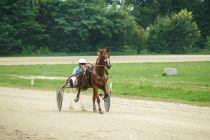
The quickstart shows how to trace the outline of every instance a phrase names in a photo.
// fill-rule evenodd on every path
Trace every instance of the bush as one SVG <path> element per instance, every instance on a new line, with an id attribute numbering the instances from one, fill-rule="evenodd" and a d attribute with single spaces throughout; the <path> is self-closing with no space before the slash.
<path id="1" fill-rule="evenodd" d="M 205 49 L 210 51 L 210 35 L 209 37 L 208 35 L 207 40 L 205 44 Z"/>
<path id="2" fill-rule="evenodd" d="M 150 27 L 150 29 L 148 39 L 148 49 L 153 52 L 161 53 L 165 53 L 180 54 L 188 52 L 192 47 L 193 44 L 198 40 L 200 36 L 200 32 L 197 26 L 196 22 L 194 22 L 192 17 L 192 13 L 187 11 L 188 10 L 182 10 L 177 14 L 175 14 L 170 17 L 166 17 L 160 18 L 158 19 L 156 24 Z"/>

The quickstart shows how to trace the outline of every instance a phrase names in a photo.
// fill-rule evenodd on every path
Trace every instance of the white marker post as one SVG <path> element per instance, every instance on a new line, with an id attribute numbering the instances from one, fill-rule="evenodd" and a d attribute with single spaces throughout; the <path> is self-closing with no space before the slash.
<path id="1" fill-rule="evenodd" d="M 34 78 L 32 78 L 31 80 L 31 84 L 33 87 L 34 83 Z"/>

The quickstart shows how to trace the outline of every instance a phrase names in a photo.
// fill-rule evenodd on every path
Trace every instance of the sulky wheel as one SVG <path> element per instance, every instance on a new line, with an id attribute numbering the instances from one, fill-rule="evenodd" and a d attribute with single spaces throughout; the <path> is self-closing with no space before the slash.
<path id="1" fill-rule="evenodd" d="M 57 106 L 59 111 L 61 111 L 63 98 L 64 90 L 63 88 L 58 88 L 56 91 L 56 92 Z"/>
<path id="2" fill-rule="evenodd" d="M 111 90 L 109 88 L 108 93 L 108 94 L 104 99 L 104 105 L 106 112 L 109 112 L 110 106 L 110 100 L 111 94 Z"/>

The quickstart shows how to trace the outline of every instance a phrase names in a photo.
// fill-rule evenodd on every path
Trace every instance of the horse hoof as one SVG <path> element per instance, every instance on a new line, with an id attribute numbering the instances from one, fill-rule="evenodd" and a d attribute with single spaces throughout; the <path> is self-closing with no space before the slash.
<path id="1" fill-rule="evenodd" d="M 103 111 L 99 111 L 99 114 L 104 114 Z"/>
<path id="2" fill-rule="evenodd" d="M 96 114 L 97 111 L 98 110 L 93 108 L 93 110 Z"/>
<path id="3" fill-rule="evenodd" d="M 79 101 L 79 98 L 75 98 L 74 101 L 77 102 Z"/>
<path id="4" fill-rule="evenodd" d="M 96 114 L 97 110 L 96 106 L 94 106 L 93 104 L 93 110 Z"/>

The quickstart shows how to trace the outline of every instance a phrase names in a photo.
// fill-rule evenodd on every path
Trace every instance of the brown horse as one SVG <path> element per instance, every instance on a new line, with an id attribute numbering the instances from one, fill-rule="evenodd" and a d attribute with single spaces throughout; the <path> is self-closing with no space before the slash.
<path id="1" fill-rule="evenodd" d="M 81 90 L 85 90 L 89 88 L 93 88 L 93 95 L 92 99 L 93 103 L 93 111 L 96 112 L 97 112 L 95 101 L 97 100 L 98 106 L 98 110 L 100 114 L 103 114 L 100 103 L 100 98 L 98 93 L 98 89 L 101 89 L 104 93 L 103 99 L 104 99 L 108 96 L 108 92 L 106 86 L 108 78 L 108 74 L 107 69 L 109 69 L 111 68 L 110 59 L 110 53 L 109 49 L 98 49 L 98 57 L 96 61 L 95 65 L 89 65 L 81 69 L 81 73 L 77 80 L 77 84 L 76 89 L 77 87 L 78 91 L 76 98 L 74 100 L 76 103 L 79 99 Z M 87 74 L 84 74 L 88 71 L 86 70 L 89 70 L 89 77 L 87 77 Z"/>

